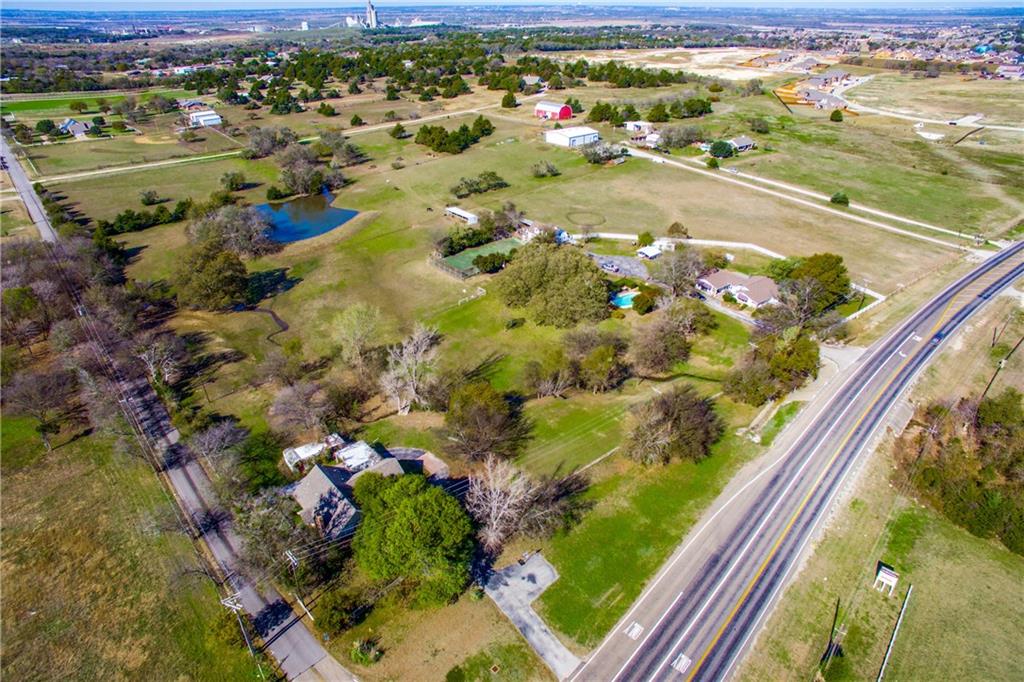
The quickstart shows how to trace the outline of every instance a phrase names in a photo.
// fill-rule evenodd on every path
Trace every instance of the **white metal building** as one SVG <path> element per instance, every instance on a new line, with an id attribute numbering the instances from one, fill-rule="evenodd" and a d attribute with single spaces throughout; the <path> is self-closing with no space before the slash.
<path id="1" fill-rule="evenodd" d="M 448 206 L 445 210 L 446 215 L 462 221 L 470 225 L 474 225 L 478 223 L 479 219 L 477 215 L 456 206 Z"/>
<path id="2" fill-rule="evenodd" d="M 189 120 L 192 127 L 206 127 L 219 125 L 223 122 L 221 116 L 212 110 L 203 110 L 189 113 Z"/>
<path id="3" fill-rule="evenodd" d="M 598 131 L 586 126 L 576 126 L 574 127 L 550 130 L 545 132 L 545 140 L 547 143 L 570 148 L 578 147 L 598 142 L 600 138 Z"/>

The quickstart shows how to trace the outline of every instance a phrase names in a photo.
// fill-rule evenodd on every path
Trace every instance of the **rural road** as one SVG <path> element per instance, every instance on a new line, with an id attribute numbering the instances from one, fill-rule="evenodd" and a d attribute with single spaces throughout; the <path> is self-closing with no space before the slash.
<path id="1" fill-rule="evenodd" d="M 266 580 L 255 583 L 243 574 L 239 551 L 241 544 L 231 525 L 231 515 L 218 505 L 209 477 L 190 451 L 178 442 L 179 436 L 162 404 L 147 381 L 124 378 L 115 368 L 119 401 L 130 415 L 138 430 L 163 460 L 162 470 L 182 511 L 190 521 L 189 527 L 201 538 L 256 627 L 266 648 L 278 663 L 288 679 L 304 682 L 353 682 L 357 679 L 332 658 L 276 590 Z M 57 237 L 24 170 L 10 152 L 6 140 L 0 140 L 3 156 L 8 160 L 10 175 L 44 241 L 58 246 Z M 79 305 L 83 319 L 88 321 L 88 310 Z M 113 362 L 101 351 L 106 362 Z"/>
<path id="2" fill-rule="evenodd" d="M 570 679 L 589 682 L 593 680 L 725 680 L 757 632 L 850 472 L 854 469 L 867 445 L 882 432 L 902 394 L 940 347 L 944 339 L 993 296 L 1024 275 L 1024 242 L 1018 242 L 994 255 L 934 297 L 885 338 L 877 342 L 828 386 L 813 407 L 806 409 L 779 438 L 773 450 L 738 474 L 613 630 Z"/>

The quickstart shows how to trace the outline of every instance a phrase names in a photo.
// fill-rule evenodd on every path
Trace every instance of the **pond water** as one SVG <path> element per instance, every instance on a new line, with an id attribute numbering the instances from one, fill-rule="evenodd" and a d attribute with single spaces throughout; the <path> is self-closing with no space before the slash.
<path id="1" fill-rule="evenodd" d="M 272 224 L 269 235 L 272 240 L 283 243 L 296 242 L 321 235 L 338 227 L 358 215 L 358 211 L 330 206 L 334 196 L 325 190 L 322 194 L 301 197 L 278 203 L 265 203 L 254 207 Z"/>

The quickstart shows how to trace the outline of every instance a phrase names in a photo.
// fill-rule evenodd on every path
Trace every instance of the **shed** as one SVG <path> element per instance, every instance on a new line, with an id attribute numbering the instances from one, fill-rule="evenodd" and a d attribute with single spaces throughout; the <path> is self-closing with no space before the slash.
<path id="1" fill-rule="evenodd" d="M 455 206 L 447 206 L 444 213 L 449 216 L 462 221 L 470 225 L 476 225 L 479 221 L 479 217 L 475 214 Z"/>
<path id="2" fill-rule="evenodd" d="M 879 561 L 873 588 L 879 591 L 883 591 L 887 588 L 890 597 L 897 585 L 899 576 L 891 567 Z"/>
<path id="3" fill-rule="evenodd" d="M 290 470 L 296 471 L 299 463 L 315 458 L 324 452 L 327 448 L 326 444 L 321 442 L 314 442 L 288 448 L 283 451 L 283 457 L 286 464 Z"/>
<path id="4" fill-rule="evenodd" d="M 545 101 L 540 101 L 535 106 L 534 111 L 534 115 L 538 118 L 546 120 L 569 120 L 572 116 L 572 108 L 567 104 L 560 104 L 555 102 Z"/>
<path id="5" fill-rule="evenodd" d="M 205 110 L 203 111 L 197 111 L 189 113 L 189 118 L 190 124 L 194 127 L 206 127 L 219 125 L 223 122 L 221 116 L 212 110 Z"/>
<path id="6" fill-rule="evenodd" d="M 653 260 L 660 256 L 662 252 L 660 248 L 654 245 L 642 247 L 637 250 L 637 255 L 641 258 Z"/>
<path id="7" fill-rule="evenodd" d="M 571 148 L 579 147 L 598 142 L 600 138 L 598 131 L 586 126 L 576 126 L 567 128 L 550 130 L 545 132 L 545 141 L 554 145 Z"/>

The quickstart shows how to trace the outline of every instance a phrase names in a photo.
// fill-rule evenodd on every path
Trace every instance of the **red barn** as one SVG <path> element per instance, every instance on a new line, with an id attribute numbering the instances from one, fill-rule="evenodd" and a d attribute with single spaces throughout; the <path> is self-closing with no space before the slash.
<path id="1" fill-rule="evenodd" d="M 564 120 L 571 119 L 573 111 L 569 105 L 546 101 L 540 101 L 535 105 L 534 113 L 537 118 L 548 120 Z"/>

